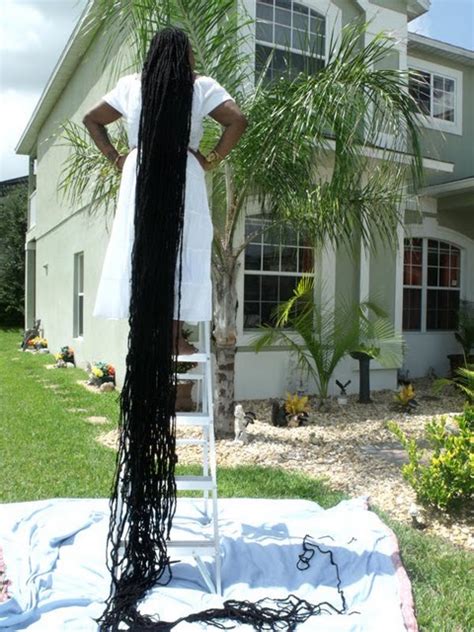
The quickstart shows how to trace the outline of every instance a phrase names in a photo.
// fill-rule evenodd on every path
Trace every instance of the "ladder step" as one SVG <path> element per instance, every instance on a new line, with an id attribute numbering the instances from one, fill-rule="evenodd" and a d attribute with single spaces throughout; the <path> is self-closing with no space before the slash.
<path id="1" fill-rule="evenodd" d="M 188 413 L 180 412 L 182 413 L 177 413 L 176 418 L 177 425 L 198 426 L 209 426 L 211 422 L 210 417 L 207 413 Z"/>
<path id="2" fill-rule="evenodd" d="M 208 445 L 209 443 L 208 441 L 204 439 L 190 438 L 179 438 L 177 439 L 176 440 L 176 444 L 179 445 Z"/>
<path id="3" fill-rule="evenodd" d="M 178 490 L 211 490 L 215 489 L 215 484 L 211 476 L 199 476 L 183 475 L 181 476 L 176 476 L 176 484 Z"/>
<path id="4" fill-rule="evenodd" d="M 202 555 L 204 554 L 215 555 L 216 549 L 214 540 L 208 539 L 203 540 L 181 540 L 170 540 L 167 544 L 168 553 L 182 555 L 193 555 L 194 551 Z"/>
<path id="5" fill-rule="evenodd" d="M 178 373 L 177 375 L 177 379 L 180 380 L 202 380 L 204 377 L 204 375 L 200 373 Z"/>
<path id="6" fill-rule="evenodd" d="M 180 362 L 203 363 L 207 362 L 211 358 L 205 353 L 198 353 L 186 355 L 177 355 L 177 361 Z"/>

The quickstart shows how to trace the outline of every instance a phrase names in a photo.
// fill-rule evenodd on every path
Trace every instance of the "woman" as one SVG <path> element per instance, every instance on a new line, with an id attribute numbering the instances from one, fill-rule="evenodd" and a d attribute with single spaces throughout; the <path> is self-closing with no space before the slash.
<path id="1" fill-rule="evenodd" d="M 212 297 L 210 264 L 211 266 L 212 226 L 208 204 L 204 172 L 215 168 L 237 143 L 247 126 L 246 118 L 227 91 L 215 79 L 194 73 L 195 61 L 191 46 L 189 46 L 189 62 L 192 72 L 194 88 L 193 92 L 189 149 L 186 171 L 186 192 L 183 237 L 183 260 L 181 286 L 181 321 L 174 321 L 174 331 L 178 336 L 178 353 L 183 354 L 193 353 L 196 349 L 182 337 L 182 321 L 194 322 L 211 319 Z M 85 115 L 83 121 L 98 148 L 122 173 L 117 209 L 99 283 L 93 315 L 108 319 L 129 318 L 131 267 L 131 254 L 134 238 L 134 213 L 138 134 L 141 106 L 141 88 L 140 73 L 122 77 L 114 89 L 103 97 L 101 101 Z M 203 131 L 202 121 L 208 114 L 225 128 L 214 150 L 206 157 L 198 150 Z M 129 155 L 120 155 L 110 141 L 105 126 L 122 117 L 126 117 L 130 150 Z"/>
<path id="2" fill-rule="evenodd" d="M 130 317 L 125 379 L 120 394 L 120 436 L 111 506 L 108 541 L 110 548 L 111 592 L 100 623 L 103 630 L 118 630 L 121 621 L 133 628 L 140 622 L 136 604 L 169 570 L 167 544 L 176 507 L 176 481 L 174 476 L 176 460 L 176 354 L 191 354 L 195 349 L 182 338 L 181 321 L 211 320 L 211 279 L 210 274 L 212 230 L 204 178 L 205 171 L 215 167 L 237 143 L 246 126 L 245 118 L 228 93 L 212 78 L 194 73 L 194 58 L 187 35 L 180 29 L 169 27 L 157 33 L 151 42 L 141 75 L 127 75 L 83 119 L 98 147 L 122 172 L 117 211 L 100 281 L 94 314 L 106 318 Z M 214 151 L 205 158 L 199 151 L 203 117 L 209 114 L 224 126 L 224 131 Z M 130 154 L 121 156 L 110 142 L 105 126 L 122 116 L 127 119 Z"/>

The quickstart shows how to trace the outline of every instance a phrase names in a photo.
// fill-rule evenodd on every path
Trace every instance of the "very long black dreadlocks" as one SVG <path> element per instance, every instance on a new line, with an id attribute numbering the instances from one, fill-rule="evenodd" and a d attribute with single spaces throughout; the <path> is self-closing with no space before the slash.
<path id="1" fill-rule="evenodd" d="M 136 603 L 170 570 L 166 544 L 176 506 L 175 461 L 175 423 L 176 367 L 173 357 L 177 350 L 177 339 L 172 338 L 175 300 L 179 317 L 182 242 L 187 154 L 189 141 L 193 90 L 193 75 L 189 57 L 189 39 L 183 31 L 169 27 L 158 32 L 151 42 L 142 72 L 142 103 L 138 142 L 138 158 L 134 225 L 135 237 L 132 252 L 131 287 L 128 348 L 125 379 L 120 398 L 120 438 L 111 503 L 111 514 L 108 540 L 112 581 L 111 594 L 99 623 L 102 630 L 117 630 L 120 622 L 132 625 L 137 616 Z"/>
<path id="2" fill-rule="evenodd" d="M 168 27 L 157 33 L 151 43 L 142 72 L 142 104 L 138 144 L 137 184 L 134 215 L 135 237 L 132 252 L 132 278 L 126 375 L 120 397 L 120 438 L 112 496 L 108 543 L 112 584 L 105 610 L 98 622 L 102 632 L 116 632 L 125 626 L 132 631 L 169 631 L 182 621 L 207 623 L 220 629 L 228 629 L 228 622 L 251 624 L 256 630 L 293 631 L 299 623 L 328 609 L 341 613 L 346 609 L 344 598 L 342 611 L 325 602 L 315 605 L 293 595 L 281 600 L 265 599 L 255 602 L 226 600 L 222 607 L 192 614 L 172 622 L 161 621 L 139 614 L 138 604 L 152 586 L 169 581 L 170 569 L 166 541 L 169 537 L 176 506 L 175 464 L 176 460 L 176 364 L 174 357 L 178 349 L 177 339 L 173 335 L 173 318 L 179 319 L 182 248 L 187 155 L 190 131 L 193 90 L 193 75 L 189 57 L 190 44 L 187 35 L 179 29 Z"/>

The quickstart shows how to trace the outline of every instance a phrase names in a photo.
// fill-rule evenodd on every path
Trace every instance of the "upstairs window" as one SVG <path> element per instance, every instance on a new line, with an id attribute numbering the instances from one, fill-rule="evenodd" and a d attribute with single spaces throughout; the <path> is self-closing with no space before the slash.
<path id="1" fill-rule="evenodd" d="M 304 274 L 312 273 L 314 265 L 314 250 L 304 242 L 297 232 L 288 229 L 270 228 L 265 232 L 257 234 L 247 246 L 245 252 L 244 285 L 244 329 L 254 328 L 261 324 L 274 324 L 273 313 L 276 307 L 290 298 L 300 279 Z M 246 219 L 245 229 L 246 238 L 262 229 L 268 221 L 260 218 L 251 217 Z"/>
<path id="2" fill-rule="evenodd" d="M 302 71 L 310 73 L 316 72 L 324 66 L 326 41 L 326 20 L 324 16 L 303 4 L 292 0 L 256 0 L 256 68 L 257 76 L 261 73 L 270 55 L 274 50 L 271 62 L 266 73 L 266 80 L 272 80 L 288 72 L 292 77 Z"/>
<path id="3" fill-rule="evenodd" d="M 462 122 L 463 114 L 462 110 L 463 92 L 463 73 L 458 70 L 415 58 L 408 58 L 409 75 L 408 86 L 411 95 L 417 103 L 422 113 L 421 122 L 424 126 L 459 135 L 462 135 Z"/>
<path id="4" fill-rule="evenodd" d="M 420 70 L 411 69 L 410 74 L 409 89 L 410 93 L 417 102 L 420 108 L 423 113 L 436 119 L 455 122 L 455 80 L 451 78 Z"/>
<path id="5" fill-rule="evenodd" d="M 459 248 L 447 242 L 425 238 L 405 239 L 404 261 L 403 329 L 407 331 L 429 331 L 456 330 L 460 299 L 461 265 L 461 252 Z"/>

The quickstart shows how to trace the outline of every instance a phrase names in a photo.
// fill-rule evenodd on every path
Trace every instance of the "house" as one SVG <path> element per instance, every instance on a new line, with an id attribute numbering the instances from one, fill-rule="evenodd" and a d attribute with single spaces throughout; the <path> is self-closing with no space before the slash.
<path id="1" fill-rule="evenodd" d="M 277 48 L 269 73 L 277 73 L 283 60 L 280 42 L 293 37 L 293 60 L 297 63 L 306 54 L 295 40 L 299 26 L 319 42 L 317 65 L 325 63 L 331 30 L 337 31 L 358 15 L 372 20 L 368 37 L 382 30 L 397 33 L 397 45 L 387 62 L 392 68 L 413 69 L 424 82 L 409 87 L 422 108 L 424 169 L 427 185 L 416 198 L 406 200 L 405 225 L 394 237 L 394 250 L 374 253 L 360 246 L 355 262 L 345 253 L 327 249 L 315 254 L 295 237 L 252 243 L 242 256 L 238 282 L 239 307 L 236 364 L 236 399 L 277 396 L 299 385 L 289 352 L 270 348 L 256 356 L 249 345 L 255 325 L 265 320 L 271 307 L 286 297 L 313 257 L 317 268 L 326 281 L 324 301 L 334 306 L 338 295 L 364 298 L 373 293 L 382 296 L 396 330 L 403 332 L 408 345 L 403 367 L 414 378 L 433 370 L 439 374 L 447 373 L 447 354 L 460 351 L 452 332 L 460 299 L 474 300 L 474 52 L 408 32 L 408 22 L 430 9 L 428 0 L 238 0 L 256 19 L 255 37 L 256 65 L 269 49 Z M 123 382 L 128 329 L 127 321 L 102 321 L 91 316 L 112 219 L 110 215 L 89 214 L 87 208 L 72 207 L 57 194 L 59 172 L 68 152 L 58 134 L 59 127 L 66 119 L 80 122 L 85 111 L 110 89 L 117 77 L 112 59 L 105 67 L 101 62 L 106 44 L 98 31 L 90 28 L 89 18 L 96 3 L 90 3 L 66 47 L 21 138 L 16 151 L 30 156 L 30 184 L 29 221 L 26 242 L 26 327 L 40 317 L 52 350 L 67 344 L 73 346 L 79 366 L 100 358 L 116 365 L 118 384 Z M 371 388 L 397 388 L 397 367 L 383 368 L 372 361 Z M 337 369 L 335 377 L 344 382 L 350 379 L 352 391 L 358 388 L 358 362 L 347 357 Z M 248 228 L 259 219 L 247 217 Z"/>

